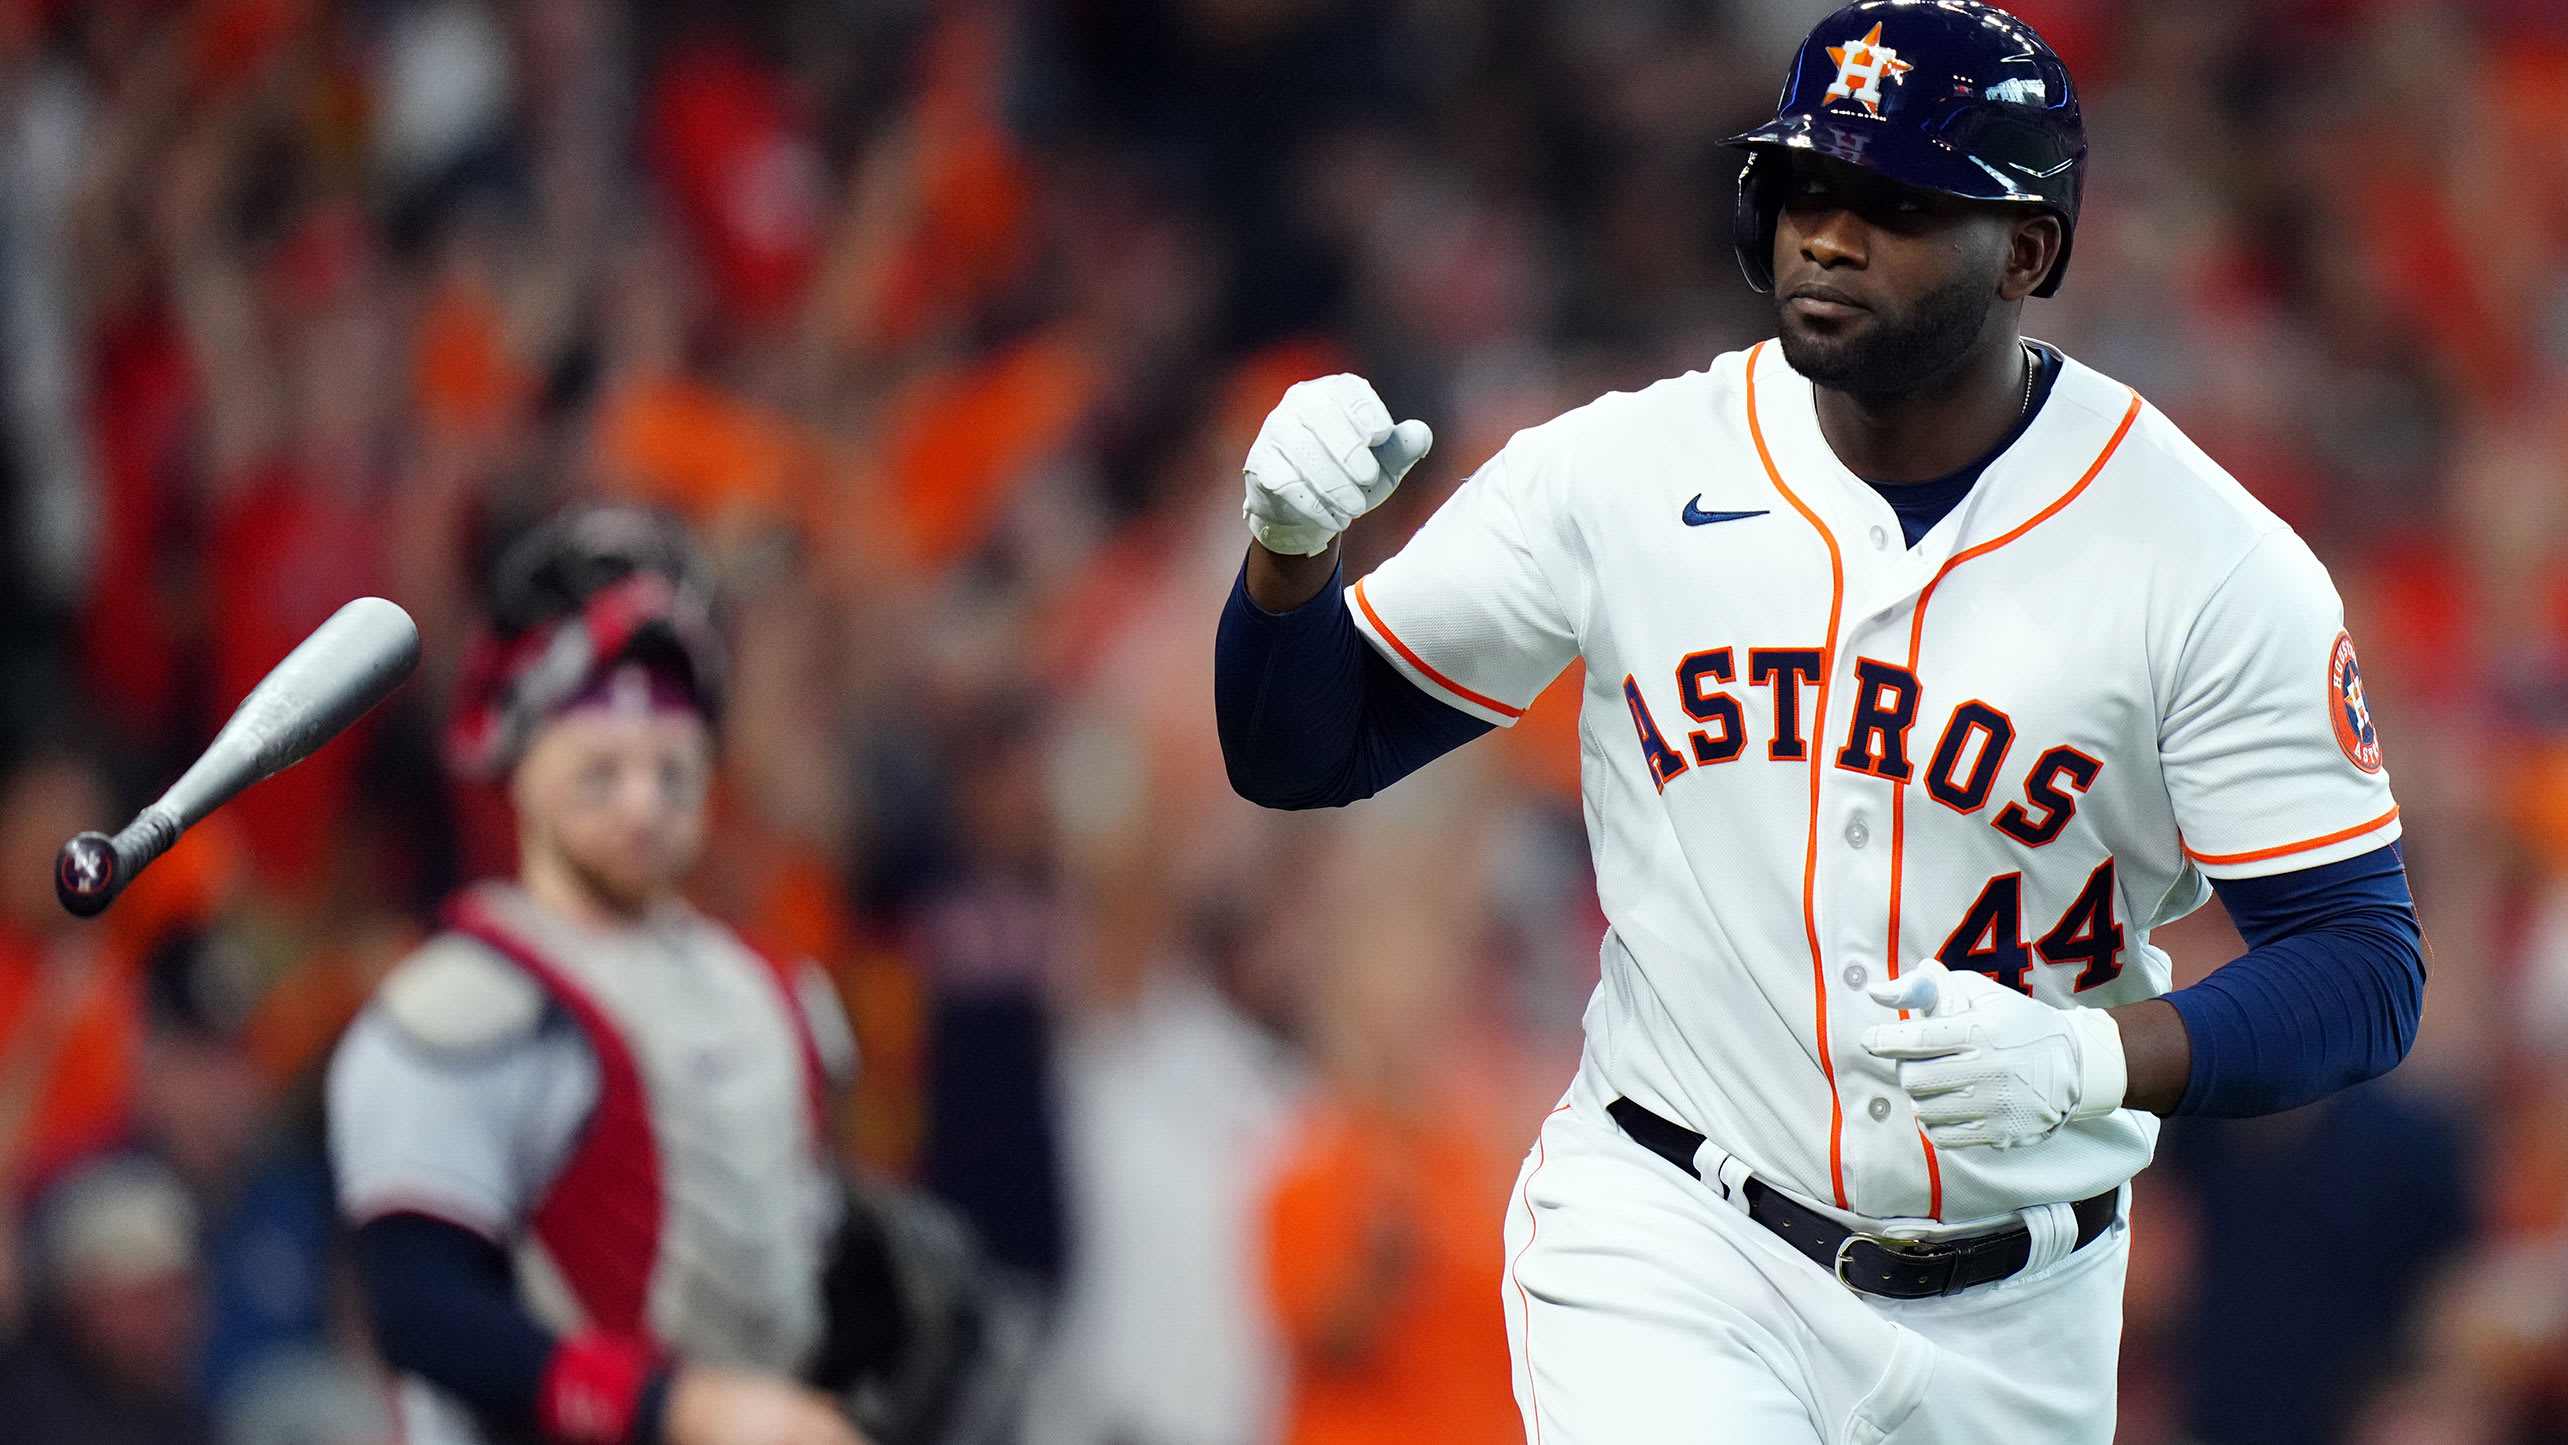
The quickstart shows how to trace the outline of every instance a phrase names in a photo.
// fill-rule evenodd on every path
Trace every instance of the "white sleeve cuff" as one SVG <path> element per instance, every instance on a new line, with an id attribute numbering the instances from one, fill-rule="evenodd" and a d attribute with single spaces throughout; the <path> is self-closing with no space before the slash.
<path id="1" fill-rule="evenodd" d="M 2072 1120 L 2086 1120 L 2104 1117 L 2122 1107 L 2127 1090 L 2127 1061 L 2117 1022 L 2106 1010 L 2074 1006 L 2066 1012 L 2069 1026 L 2077 1049 L 2080 1076 L 2078 1098 L 2068 1117 Z"/>

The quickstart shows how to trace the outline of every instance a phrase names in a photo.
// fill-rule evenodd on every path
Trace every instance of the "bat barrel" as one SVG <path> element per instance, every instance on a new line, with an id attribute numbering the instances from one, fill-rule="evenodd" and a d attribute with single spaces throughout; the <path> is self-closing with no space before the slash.
<path id="1" fill-rule="evenodd" d="M 181 830 L 192 825 L 240 790 L 308 756 L 355 721 L 409 676 L 419 656 L 419 637 L 413 620 L 398 606 L 382 598 L 363 597 L 346 604 L 301 643 L 249 692 L 206 750 L 160 799 Z"/>

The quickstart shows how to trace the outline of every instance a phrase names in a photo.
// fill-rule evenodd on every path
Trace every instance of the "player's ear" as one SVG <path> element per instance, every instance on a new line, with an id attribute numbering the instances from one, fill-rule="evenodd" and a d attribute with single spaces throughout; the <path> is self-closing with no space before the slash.
<path id="1" fill-rule="evenodd" d="M 2037 211 L 2015 220 L 2010 228 L 2007 254 L 1999 285 L 2000 298 L 2010 302 L 2019 301 L 2030 295 L 2057 264 L 2065 245 L 2065 232 L 2058 216 L 2047 211 Z"/>

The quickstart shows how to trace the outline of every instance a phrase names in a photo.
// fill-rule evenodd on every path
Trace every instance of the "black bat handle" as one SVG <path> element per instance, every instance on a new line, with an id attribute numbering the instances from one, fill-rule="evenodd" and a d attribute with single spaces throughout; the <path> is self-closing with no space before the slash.
<path id="1" fill-rule="evenodd" d="M 142 868 L 168 849 L 182 830 L 178 820 L 157 807 L 148 808 L 114 837 L 95 831 L 83 831 L 67 841 L 58 854 L 55 873 L 57 899 L 67 911 L 79 917 L 93 917 L 105 909 Z"/>

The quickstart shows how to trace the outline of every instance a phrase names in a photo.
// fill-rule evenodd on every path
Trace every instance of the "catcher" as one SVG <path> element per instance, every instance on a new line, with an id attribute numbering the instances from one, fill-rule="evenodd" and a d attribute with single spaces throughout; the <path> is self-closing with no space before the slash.
<path id="1" fill-rule="evenodd" d="M 505 781 L 520 833 L 519 877 L 469 887 L 451 903 L 446 928 L 392 973 L 340 1045 L 329 1077 L 330 1143 L 340 1197 L 409 1444 L 858 1445 L 851 1410 L 881 1442 L 932 1439 L 970 1352 L 978 1267 L 967 1244 L 916 1204 L 842 1182 L 827 1149 L 829 1100 L 854 1072 L 854 1045 L 834 995 L 816 968 L 775 965 L 677 896 L 702 841 L 723 670 L 706 566 L 685 534 L 653 513 L 601 506 L 572 513 L 524 538 L 500 562 L 491 625 L 466 660 L 448 752 L 460 772 Z"/>

